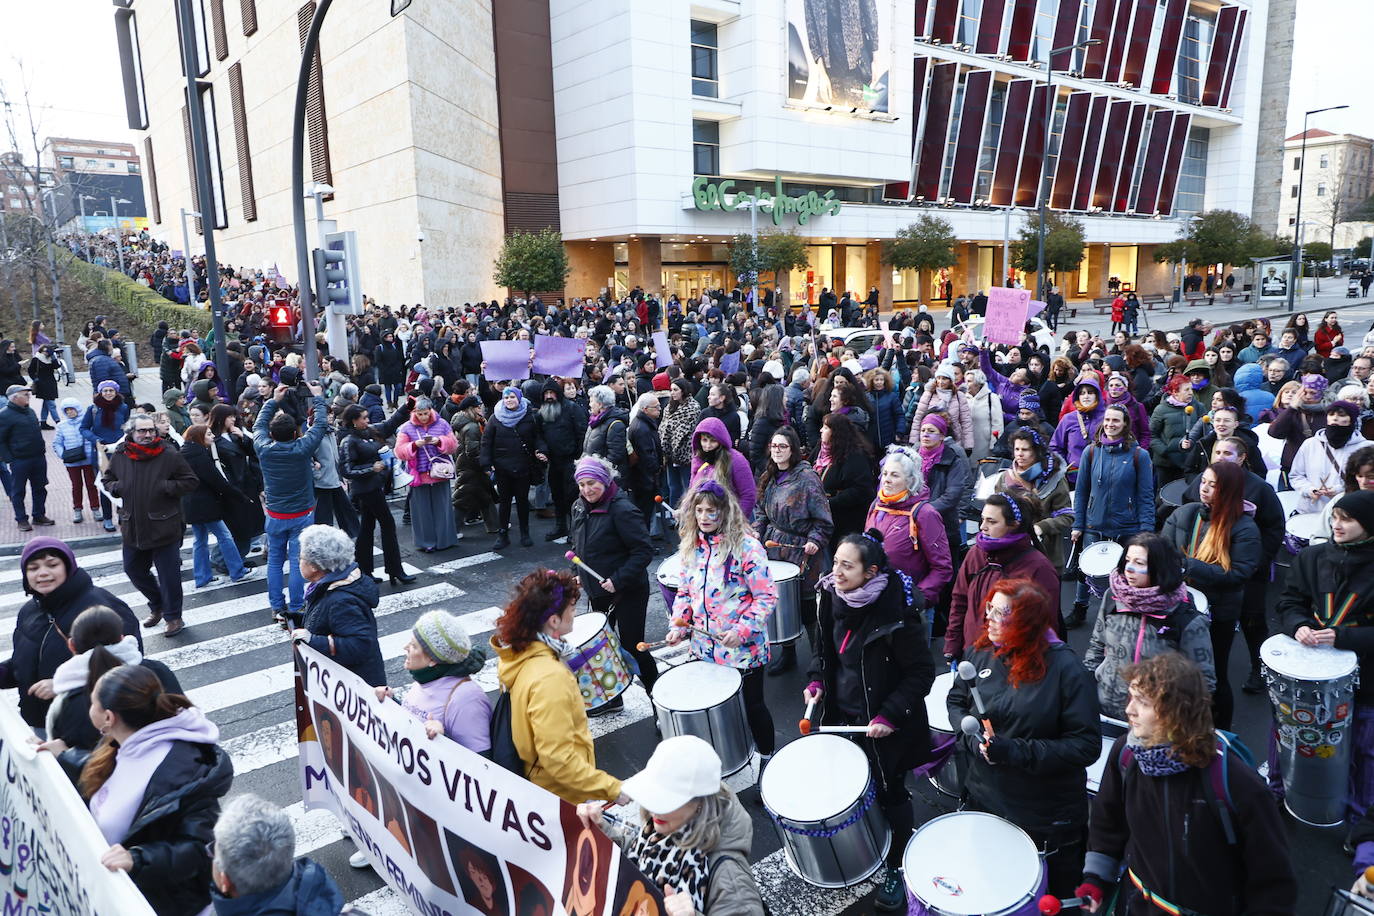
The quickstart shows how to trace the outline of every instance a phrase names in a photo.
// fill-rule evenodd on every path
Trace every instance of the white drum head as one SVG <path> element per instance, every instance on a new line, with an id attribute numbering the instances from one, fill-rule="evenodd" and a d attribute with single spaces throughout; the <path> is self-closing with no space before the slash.
<path id="1" fill-rule="evenodd" d="M 1276 673 L 1294 680 L 1309 681 L 1327 681 L 1351 675 L 1359 665 L 1356 652 L 1328 647 L 1305 646 L 1287 635 L 1277 634 L 1266 639 L 1261 648 L 1261 659 L 1264 665 Z"/>
<path id="2" fill-rule="evenodd" d="M 953 729 L 948 715 L 947 700 L 948 694 L 954 683 L 955 673 L 948 671 L 937 676 L 928 695 L 925 700 L 929 728 L 953 734 Z"/>
<path id="3" fill-rule="evenodd" d="M 1190 586 L 1187 589 L 1195 607 L 1199 612 L 1206 615 L 1210 615 L 1209 608 L 1209 601 L 1204 593 L 1197 589 Z"/>
<path id="4" fill-rule="evenodd" d="M 1306 513 L 1295 515 L 1287 519 L 1286 526 L 1287 533 L 1294 537 L 1309 540 L 1322 532 L 1322 515 L 1319 511 L 1315 513 Z"/>
<path id="5" fill-rule="evenodd" d="M 1296 490 L 1286 490 L 1277 493 L 1277 496 L 1286 518 L 1296 512 L 1301 501 L 1301 496 Z"/>
<path id="6" fill-rule="evenodd" d="M 800 567 L 790 562 L 769 559 L 767 563 L 771 579 L 776 583 L 785 582 L 800 577 Z"/>
<path id="7" fill-rule="evenodd" d="M 572 631 L 567 638 L 568 643 L 575 646 L 582 646 L 597 636 L 606 624 L 606 616 L 596 611 L 574 616 Z"/>
<path id="8" fill-rule="evenodd" d="M 1120 544 L 1108 540 L 1095 543 L 1083 549 L 1080 554 L 1079 564 L 1082 571 L 1086 574 L 1092 576 L 1106 576 L 1115 568 L 1124 550 Z"/>
<path id="9" fill-rule="evenodd" d="M 1115 738 L 1103 736 L 1101 740 L 1101 750 L 1098 758 L 1087 770 L 1088 785 L 1089 791 L 1095 794 L 1100 788 L 1101 782 L 1110 756 L 1111 750 L 1115 743 Z"/>
<path id="10" fill-rule="evenodd" d="M 843 737 L 832 734 L 817 734 L 791 741 L 777 751 L 764 771 L 760 784 L 760 794 L 765 807 L 775 815 L 794 821 L 814 823 L 835 818 L 863 797 L 870 780 L 867 758 L 859 746 Z"/>
<path id="11" fill-rule="evenodd" d="M 677 666 L 660 675 L 653 692 L 654 705 L 670 710 L 684 712 L 710 709 L 722 704 L 741 690 L 741 676 L 737 669 L 709 662 L 694 661 Z"/>
<path id="12" fill-rule="evenodd" d="M 919 827 L 906 847 L 903 860 L 907 888 L 922 902 L 948 916 L 974 916 L 1008 911 L 1011 907 L 1033 895 L 1040 885 L 1042 864 L 1034 843 L 1020 828 L 995 815 L 978 812 L 956 812 L 938 817 Z"/>
<path id="13" fill-rule="evenodd" d="M 681 579 L 681 560 L 675 553 L 661 562 L 655 571 L 656 578 L 661 585 L 676 590 L 679 586 Z"/>

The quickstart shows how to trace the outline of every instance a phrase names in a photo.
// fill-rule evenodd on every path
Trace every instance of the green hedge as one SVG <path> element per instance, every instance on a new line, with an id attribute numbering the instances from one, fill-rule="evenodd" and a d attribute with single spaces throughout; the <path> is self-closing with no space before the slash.
<path id="1" fill-rule="evenodd" d="M 114 270 L 91 264 L 59 248 L 59 257 L 64 263 L 64 270 L 77 281 L 111 303 L 125 315 L 148 327 L 155 327 L 159 321 L 166 320 L 171 327 L 193 329 L 203 334 L 211 330 L 212 318 L 208 310 L 169 301 L 156 292 Z"/>

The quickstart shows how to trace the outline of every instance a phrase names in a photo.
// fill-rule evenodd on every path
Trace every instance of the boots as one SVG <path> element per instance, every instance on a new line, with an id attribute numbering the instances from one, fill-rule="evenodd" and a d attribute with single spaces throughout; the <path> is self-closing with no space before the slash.
<path id="1" fill-rule="evenodd" d="M 556 525 L 555 529 L 545 535 L 546 542 L 553 542 L 569 536 L 568 521 L 568 514 L 565 512 L 559 512 L 556 517 Z"/>
<path id="2" fill-rule="evenodd" d="M 1082 625 L 1086 621 L 1087 602 L 1075 602 L 1070 613 L 1065 619 L 1064 623 L 1066 629 L 1074 629 Z"/>
<path id="3" fill-rule="evenodd" d="M 496 542 L 493 546 L 493 550 L 501 550 L 510 546 L 509 530 L 506 528 L 501 528 L 498 533 Z"/>
<path id="4" fill-rule="evenodd" d="M 533 546 L 533 541 L 530 536 L 529 531 L 527 527 L 522 527 L 520 542 L 522 546 L 527 548 Z"/>

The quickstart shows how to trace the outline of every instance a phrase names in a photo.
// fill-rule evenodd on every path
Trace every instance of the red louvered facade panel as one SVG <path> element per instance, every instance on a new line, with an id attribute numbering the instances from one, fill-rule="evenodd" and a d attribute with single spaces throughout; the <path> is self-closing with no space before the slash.
<path id="1" fill-rule="evenodd" d="M 1102 134 L 1109 99 L 1105 96 L 1093 96 L 1089 106 L 1089 114 L 1084 134 L 1083 144 L 1073 198 L 1072 209 L 1085 210 L 1090 205 L 1096 174 L 1099 157 L 1103 147 Z"/>
<path id="2" fill-rule="evenodd" d="M 1130 201 L 1135 165 L 1139 157 L 1140 145 L 1148 108 L 1142 104 L 1133 104 L 1119 150 L 1120 161 L 1115 183 L 1115 188 L 1110 205 L 1111 212 L 1124 213 L 1129 211 Z"/>
<path id="3" fill-rule="evenodd" d="M 1144 71 L 1152 33 L 1156 4 L 1147 0 L 1141 0 L 1137 3 L 1124 65 L 1120 79 L 1138 88 L 1143 85 Z"/>
<path id="4" fill-rule="evenodd" d="M 1049 205 L 1056 209 L 1069 209 L 1072 205 L 1079 162 L 1083 149 L 1083 142 L 1091 94 L 1084 92 L 1075 92 L 1069 96 L 1062 135 L 1060 140 L 1054 180 Z"/>
<path id="5" fill-rule="evenodd" d="M 1022 61 L 1029 60 L 1037 5 L 1037 0 L 1015 0 L 1006 52 L 1013 60 Z"/>
<path id="6" fill-rule="evenodd" d="M 1006 100 L 989 202 L 998 206 L 1008 206 L 1013 204 L 1017 180 L 1017 173 L 1026 139 L 1026 127 L 1033 84 L 1031 80 L 1014 80 L 1007 85 Z"/>
<path id="7" fill-rule="evenodd" d="M 996 54 L 1000 52 L 1000 47 L 1005 6 L 1005 0 L 983 0 L 976 46 L 976 53 L 983 54 Z"/>
<path id="8" fill-rule="evenodd" d="M 992 72 L 984 70 L 970 72 L 966 78 L 949 195 L 961 203 L 971 203 L 974 195 L 974 186 L 979 162 L 991 84 Z"/>
<path id="9" fill-rule="evenodd" d="M 1232 53 L 1228 64 L 1219 106 L 1223 108 L 1229 107 L 1229 101 L 1236 68 L 1243 42 L 1245 25 L 1248 17 L 1248 10 L 1240 10 L 1235 35 L 1232 45 Z"/>
<path id="10" fill-rule="evenodd" d="M 1152 114 L 1148 141 L 1146 145 L 1140 183 L 1136 198 L 1134 212 L 1143 215 L 1153 215 L 1157 207 L 1161 175 L 1168 149 L 1174 114 L 1167 110 L 1158 110 Z"/>
<path id="11" fill-rule="evenodd" d="M 1080 0 L 1060 0 L 1056 20 L 1053 47 L 1064 48 L 1074 43 L 1077 32 Z M 1072 52 L 1065 51 L 1051 57 L 1051 67 L 1057 71 L 1067 70 L 1072 59 Z"/>
<path id="12" fill-rule="evenodd" d="M 953 42 L 957 27 L 958 21 L 959 0 L 936 0 L 934 10 L 930 32 L 931 38 L 946 43 Z"/>
<path id="13" fill-rule="evenodd" d="M 1168 5 L 1163 15 L 1162 27 L 1151 85 L 1151 92 L 1160 95 L 1167 95 L 1172 84 L 1181 35 L 1188 5 L 1188 0 L 1167 0 Z"/>
<path id="14" fill-rule="evenodd" d="M 957 64 L 950 63 L 933 66 L 918 159 L 915 194 L 932 200 L 939 196 L 947 136 L 958 68 Z"/>
<path id="15" fill-rule="evenodd" d="M 1232 46 L 1235 36 L 1238 17 L 1238 8 L 1234 6 L 1224 6 L 1218 13 L 1215 32 L 1202 89 L 1201 104 L 1210 107 L 1219 107 L 1227 72 L 1231 61 Z"/>
<path id="16" fill-rule="evenodd" d="M 1028 115 L 1025 137 L 1016 187 L 1014 205 L 1023 207 L 1038 206 L 1041 183 L 1041 176 L 1043 167 L 1046 117 L 1046 106 L 1056 104 L 1050 100 L 1050 88 L 1042 84 L 1035 87 Z M 1047 116 L 1053 117 L 1052 110 Z"/>
<path id="17" fill-rule="evenodd" d="M 1120 82 L 1120 75 L 1126 48 L 1129 40 L 1133 10 L 1133 0 L 1118 0 L 1118 4 L 1108 52 L 1104 78 L 1108 83 Z M 1153 5 L 1156 0 L 1134 0 L 1141 4 Z"/>
<path id="18" fill-rule="evenodd" d="M 1103 78 L 1109 45 L 1111 40 L 1117 0 L 1096 0 L 1090 33 L 1091 38 L 1098 39 L 1101 43 L 1088 48 L 1083 66 L 1083 77 L 1089 79 L 1099 79 Z"/>
<path id="19" fill-rule="evenodd" d="M 1156 210 L 1167 217 L 1173 210 L 1173 203 L 1178 181 L 1178 176 L 1188 140 L 1191 114 L 1181 113 L 1176 115 L 1173 122 L 1169 144 L 1161 177 Z"/>
<path id="20" fill-rule="evenodd" d="M 1109 107 L 1103 137 L 1102 150 L 1099 160 L 1090 205 L 1108 210 L 1112 208 L 1112 198 L 1121 154 L 1120 141 L 1123 137 L 1132 106 L 1130 101 L 1111 101 Z"/>

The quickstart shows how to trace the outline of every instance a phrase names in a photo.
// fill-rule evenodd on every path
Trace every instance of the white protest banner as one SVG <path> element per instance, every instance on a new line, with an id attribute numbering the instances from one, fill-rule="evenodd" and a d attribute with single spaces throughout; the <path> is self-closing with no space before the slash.
<path id="1" fill-rule="evenodd" d="M 993 287 L 988 290 L 988 299 L 984 329 L 984 338 L 991 343 L 1004 344 L 1015 346 L 1020 343 L 1023 336 L 1031 295 L 1029 290 L 1000 287 Z"/>
<path id="2" fill-rule="evenodd" d="M 579 916 L 663 916 L 662 897 L 599 829 L 583 827 L 572 805 L 447 738 L 427 739 L 422 724 L 393 700 L 378 701 L 374 689 L 356 675 L 308 647 L 296 645 L 296 699 L 301 773 L 305 807 L 329 809 L 368 855 L 377 874 L 407 901 L 413 912 L 430 916 L 474 913 L 495 916 L 537 913 Z"/>
<path id="3" fill-rule="evenodd" d="M 37 751 L 27 740 L 34 734 L 9 703 L 0 703 L 0 850 L 0 913 L 22 916 L 47 913 L 86 916 L 153 916 L 153 911 L 125 872 L 111 872 L 99 863 L 100 857 L 109 847 L 79 794 L 51 754 Z"/>

